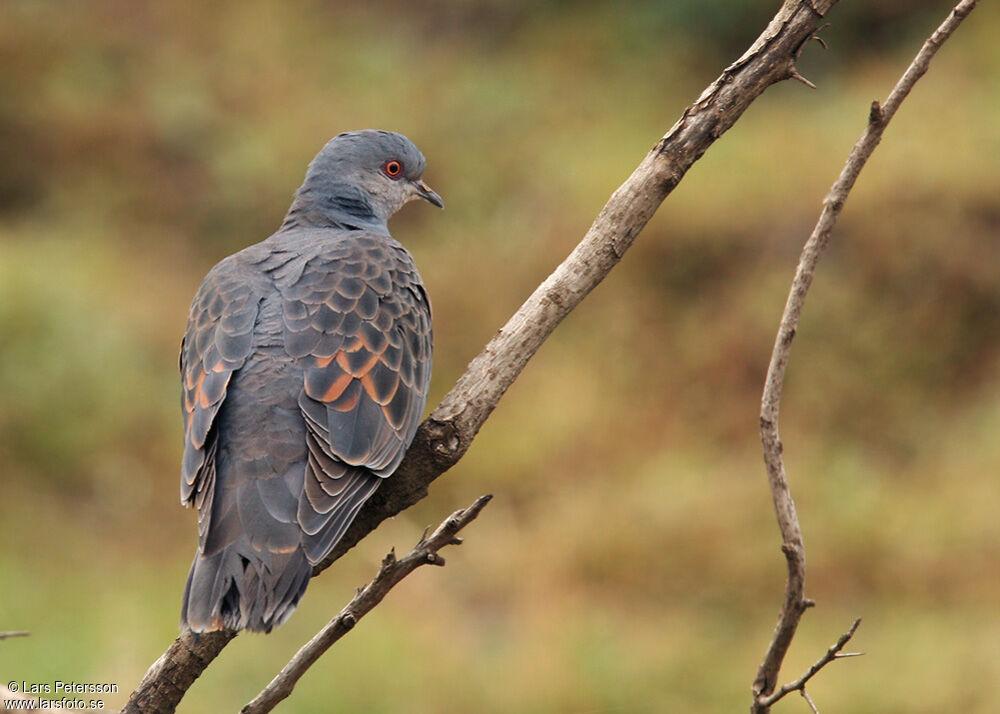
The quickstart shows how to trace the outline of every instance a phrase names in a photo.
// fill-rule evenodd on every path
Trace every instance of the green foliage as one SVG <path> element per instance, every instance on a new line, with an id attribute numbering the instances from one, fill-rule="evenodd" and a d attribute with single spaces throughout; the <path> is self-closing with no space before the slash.
<path id="1" fill-rule="evenodd" d="M 432 399 L 442 395 L 485 341 L 581 236 L 604 200 L 707 82 L 751 40 L 777 3 L 558 2 L 317 3 L 73 4 L 14 0 L 0 10 L 0 430 L 4 496 L 0 501 L 0 629 L 32 629 L 31 638 L 0 642 L 0 672 L 15 680 L 117 681 L 116 707 L 175 633 L 182 581 L 196 542 L 193 515 L 176 506 L 180 433 L 176 357 L 189 299 L 212 262 L 274 230 L 313 153 L 336 131 L 371 126 L 405 131 L 428 155 L 427 179 L 448 201 L 445 214 L 409 207 L 392 226 L 416 256 L 434 302 L 437 346 Z M 809 47 L 804 62 L 819 91 L 791 83 L 773 88 L 693 168 L 619 267 L 558 330 L 507 395 L 465 459 L 413 510 L 380 530 L 314 584 L 296 616 L 269 638 L 240 637 L 192 689 L 183 712 L 231 711 L 249 699 L 372 572 L 388 547 L 406 548 L 427 524 L 487 491 L 497 497 L 441 571 L 416 573 L 309 674 L 284 709 L 297 712 L 729 711 L 746 707 L 750 682 L 772 628 L 784 575 L 757 443 L 759 397 L 773 336 L 799 249 L 874 97 L 884 96 L 945 5 L 924 2 L 839 4 L 824 35 L 831 48 Z M 995 109 L 1000 101 L 995 8 L 986 4 L 962 27 L 899 114 L 849 202 L 813 289 L 792 358 L 781 427 L 809 554 L 811 594 L 821 606 L 807 615 L 786 672 L 797 676 L 859 614 L 865 618 L 856 646 L 869 655 L 838 664 L 818 678 L 811 693 L 825 712 L 989 712 L 1000 695 L 996 616 L 1000 445 L 1000 210 Z"/>

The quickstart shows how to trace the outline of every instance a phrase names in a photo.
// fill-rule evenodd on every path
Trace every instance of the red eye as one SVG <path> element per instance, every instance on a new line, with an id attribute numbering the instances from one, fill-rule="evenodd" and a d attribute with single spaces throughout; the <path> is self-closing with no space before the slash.
<path id="1" fill-rule="evenodd" d="M 401 178 L 403 171 L 402 163 L 397 160 L 389 160 L 382 167 L 383 172 L 389 177 L 393 179 Z"/>

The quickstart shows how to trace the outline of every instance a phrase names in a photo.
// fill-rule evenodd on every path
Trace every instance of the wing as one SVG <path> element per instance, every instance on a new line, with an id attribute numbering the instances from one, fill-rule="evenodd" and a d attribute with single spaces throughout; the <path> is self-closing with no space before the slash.
<path id="1" fill-rule="evenodd" d="M 225 397 L 232 374 L 244 364 L 252 348 L 253 330 L 258 314 L 260 300 L 231 258 L 219 263 L 206 277 L 192 303 L 185 335 L 181 344 L 180 367 L 182 382 L 182 404 L 184 419 L 184 449 L 180 487 L 181 502 L 186 505 L 195 504 L 199 512 L 199 541 L 202 546 L 208 530 L 214 490 L 216 437 L 213 422 Z"/>
<path id="2" fill-rule="evenodd" d="M 429 303 L 409 254 L 397 243 L 383 236 L 361 234 L 326 254 L 309 259 L 296 279 L 282 291 L 286 351 L 302 366 L 304 383 L 298 402 L 307 426 L 308 459 L 303 493 L 299 500 L 298 519 L 305 534 L 303 543 L 309 562 L 318 563 L 334 545 L 381 480 L 397 468 L 415 433 L 426 402 L 431 366 L 432 336 Z"/>

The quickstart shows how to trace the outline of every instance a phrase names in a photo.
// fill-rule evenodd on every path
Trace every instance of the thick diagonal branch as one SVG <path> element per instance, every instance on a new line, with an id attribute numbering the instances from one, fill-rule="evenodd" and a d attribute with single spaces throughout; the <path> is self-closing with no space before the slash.
<path id="1" fill-rule="evenodd" d="M 652 215 L 697 159 L 739 119 L 752 102 L 772 84 L 794 76 L 798 55 L 836 0 L 787 0 L 751 48 L 713 82 L 644 158 L 626 181 L 614 192 L 576 248 L 535 291 L 474 360 L 442 402 L 423 423 L 400 468 L 370 499 L 337 547 L 314 571 L 319 573 L 382 522 L 424 498 L 430 483 L 460 460 L 499 401 L 546 338 L 620 260 Z M 188 687 L 234 636 L 229 633 L 208 633 L 199 637 L 184 632 L 151 668 L 123 711 L 130 713 L 165 714 L 173 711 Z"/>
<path id="2" fill-rule="evenodd" d="M 785 596 L 774 635 L 753 684 L 754 700 L 752 710 L 755 714 L 767 714 L 773 701 L 769 696 L 774 690 L 781 665 L 804 611 L 814 603 L 804 596 L 805 578 L 805 553 L 801 530 L 787 481 L 778 426 L 781 395 L 789 356 L 809 288 L 836 221 L 862 169 L 880 141 L 886 127 L 915 84 L 925 73 L 934 54 L 976 5 L 978 0 L 962 0 L 923 45 L 884 103 L 872 102 L 866 129 L 851 151 L 844 168 L 824 199 L 821 215 L 803 249 L 786 303 L 773 349 L 762 398 L 760 425 L 765 462 L 788 568 Z"/>

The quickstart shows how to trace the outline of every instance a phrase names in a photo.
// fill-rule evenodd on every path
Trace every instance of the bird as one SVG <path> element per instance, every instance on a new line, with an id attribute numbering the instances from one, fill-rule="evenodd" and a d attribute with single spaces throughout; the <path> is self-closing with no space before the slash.
<path id="1" fill-rule="evenodd" d="M 285 622 L 302 599 L 314 566 L 329 554 L 378 485 L 393 474 L 414 437 L 425 406 L 430 382 L 433 343 L 430 302 L 412 256 L 388 231 L 387 220 L 410 200 L 421 199 L 443 209 L 443 199 L 422 180 L 426 160 L 414 143 L 401 134 L 377 129 L 338 133 L 313 158 L 279 229 L 267 238 L 219 261 L 206 275 L 191 304 L 180 355 L 184 441 L 180 486 L 181 503 L 197 510 L 198 546 L 183 592 L 181 628 L 197 633 L 219 630 L 268 632 Z"/>

